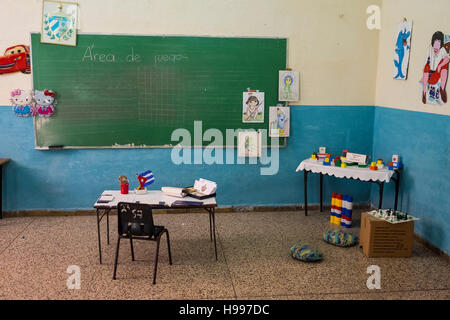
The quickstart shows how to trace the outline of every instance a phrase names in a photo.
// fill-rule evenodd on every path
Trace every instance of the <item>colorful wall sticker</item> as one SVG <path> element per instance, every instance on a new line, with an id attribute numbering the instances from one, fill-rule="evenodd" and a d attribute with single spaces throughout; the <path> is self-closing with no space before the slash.
<path id="1" fill-rule="evenodd" d="M 448 69 L 450 58 L 449 52 L 450 50 L 450 35 L 444 35 L 444 33 L 440 31 L 436 31 L 432 36 L 430 45 L 427 50 L 426 61 L 421 82 L 422 86 L 422 101 L 425 105 L 427 103 L 440 105 L 447 102 L 446 86 L 448 77 Z"/>
<path id="2" fill-rule="evenodd" d="M 3 56 L 0 56 L 0 74 L 16 72 L 21 72 L 26 74 L 30 74 L 31 72 L 30 55 L 29 46 L 24 45 L 20 44 L 22 45 L 17 45 L 10 47 L 6 49 Z"/>
<path id="3" fill-rule="evenodd" d="M 13 108 L 13 112 L 19 117 L 27 117 L 31 116 L 31 111 L 33 103 L 33 94 L 31 90 L 27 90 L 17 89 L 11 92 L 11 100 L 10 98 Z"/>

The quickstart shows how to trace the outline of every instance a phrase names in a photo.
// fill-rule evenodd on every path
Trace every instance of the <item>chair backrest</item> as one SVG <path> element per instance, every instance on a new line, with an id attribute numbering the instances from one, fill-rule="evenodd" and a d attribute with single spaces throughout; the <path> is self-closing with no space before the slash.
<path id="1" fill-rule="evenodd" d="M 118 229 L 119 235 L 146 236 L 151 237 L 154 235 L 155 229 L 152 214 L 153 205 L 132 203 L 120 202 L 118 205 Z"/>

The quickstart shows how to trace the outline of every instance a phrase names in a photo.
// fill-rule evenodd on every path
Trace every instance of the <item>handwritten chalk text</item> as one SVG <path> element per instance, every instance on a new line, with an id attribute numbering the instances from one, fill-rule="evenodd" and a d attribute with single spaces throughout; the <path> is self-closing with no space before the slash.
<path id="1" fill-rule="evenodd" d="M 160 55 L 156 55 L 155 58 L 155 64 L 158 63 L 169 63 L 167 62 L 174 63 L 180 61 L 187 60 L 188 58 L 188 57 L 182 54 L 162 54 Z"/>
<path id="2" fill-rule="evenodd" d="M 131 53 L 129 54 L 123 59 L 118 58 L 115 54 L 111 53 L 106 53 L 102 52 L 98 53 L 94 50 L 94 44 L 87 47 L 82 58 L 82 62 L 92 62 L 109 63 L 113 63 L 117 62 L 124 61 L 131 63 L 137 63 L 143 61 L 140 55 L 135 53 L 133 48 L 130 49 Z"/>

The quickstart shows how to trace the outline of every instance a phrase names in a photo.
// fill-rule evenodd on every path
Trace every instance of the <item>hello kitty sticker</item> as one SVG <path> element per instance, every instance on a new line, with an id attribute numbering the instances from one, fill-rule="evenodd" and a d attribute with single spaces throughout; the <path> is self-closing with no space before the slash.
<path id="1" fill-rule="evenodd" d="M 34 96 L 35 102 L 35 113 L 42 117 L 49 117 L 53 115 L 55 110 L 56 101 L 55 98 L 55 93 L 51 90 L 47 90 L 47 89 L 43 91 L 35 90 Z"/>
<path id="2" fill-rule="evenodd" d="M 33 95 L 31 90 L 25 90 L 17 89 L 11 92 L 11 100 L 10 98 L 13 108 L 13 112 L 19 117 L 28 117 L 31 115 L 31 111 L 33 104 Z"/>
<path id="3" fill-rule="evenodd" d="M 46 89 L 42 91 L 36 90 L 35 91 L 29 90 L 16 89 L 11 92 L 11 101 L 13 108 L 13 112 L 19 117 L 39 116 L 47 118 L 53 115 L 55 111 L 56 100 L 55 97 L 55 92 Z"/>

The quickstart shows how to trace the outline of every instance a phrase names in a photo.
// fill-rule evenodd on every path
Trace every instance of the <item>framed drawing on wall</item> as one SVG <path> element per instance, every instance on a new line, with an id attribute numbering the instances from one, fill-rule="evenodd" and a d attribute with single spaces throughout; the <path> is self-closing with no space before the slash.
<path id="1" fill-rule="evenodd" d="M 78 3 L 44 0 L 43 1 L 42 19 L 41 38 L 41 42 L 61 45 L 76 46 L 76 38 L 78 7 Z"/>

